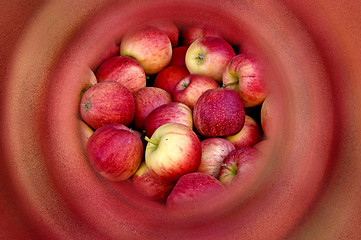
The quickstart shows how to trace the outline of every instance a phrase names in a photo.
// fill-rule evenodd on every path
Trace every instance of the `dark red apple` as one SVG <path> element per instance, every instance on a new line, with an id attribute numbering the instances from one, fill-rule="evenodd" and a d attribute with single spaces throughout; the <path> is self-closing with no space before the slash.
<path id="1" fill-rule="evenodd" d="M 90 136 L 85 148 L 87 157 L 88 157 L 89 161 L 95 170 L 101 175 L 107 179 L 113 181 L 121 181 L 129 179 L 137 170 L 143 158 L 143 144 L 140 138 L 128 130 L 123 129 L 114 124 L 109 124 L 99 128 Z"/>
<path id="2" fill-rule="evenodd" d="M 138 129 L 144 130 L 144 126 L 145 120 L 149 113 L 159 106 L 172 102 L 172 97 L 169 93 L 164 90 L 160 88 L 154 87 L 144 87 L 133 93 L 134 100 L 135 104 L 134 126 Z"/>
<path id="3" fill-rule="evenodd" d="M 155 78 L 153 85 L 154 87 L 158 87 L 166 91 L 171 94 L 173 94 L 174 89 L 177 83 L 182 79 L 188 75 L 189 75 L 189 72 L 186 67 L 182 66 L 168 66 L 159 72 Z"/>
<path id="4" fill-rule="evenodd" d="M 186 66 L 185 62 L 185 58 L 188 47 L 189 46 L 181 46 L 173 48 L 172 53 L 172 57 L 170 63 L 169 61 L 169 66 Z"/>
<path id="5" fill-rule="evenodd" d="M 107 81 L 98 83 L 86 90 L 81 99 L 80 108 L 81 116 L 86 123 L 90 126 L 95 129 L 110 123 L 120 123 L 129 126 L 132 121 L 134 117 L 135 108 L 134 99 L 132 93 L 125 87 L 121 84 L 116 82 Z"/>
<path id="6" fill-rule="evenodd" d="M 227 89 L 210 89 L 203 93 L 199 98 L 194 108 L 193 115 L 194 124 L 197 131 L 202 135 L 206 137 L 216 137 L 233 135 L 239 132 L 243 127 L 245 119 L 245 111 L 240 96 L 236 91 Z"/>

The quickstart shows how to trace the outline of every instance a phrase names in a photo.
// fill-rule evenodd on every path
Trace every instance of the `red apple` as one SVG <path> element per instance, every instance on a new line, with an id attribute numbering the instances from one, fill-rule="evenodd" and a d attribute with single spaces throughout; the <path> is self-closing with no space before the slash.
<path id="1" fill-rule="evenodd" d="M 212 28 L 207 26 L 188 26 L 190 27 L 186 27 L 181 30 L 180 35 L 181 35 L 183 44 L 187 46 L 191 45 L 193 42 L 199 38 L 204 37 L 218 37 L 220 38 L 221 36 L 219 32 Z"/>
<path id="2" fill-rule="evenodd" d="M 189 72 L 187 68 L 183 66 L 168 66 L 160 71 L 155 78 L 153 85 L 154 87 L 158 87 L 165 90 L 166 91 L 171 94 L 173 94 L 174 88 L 179 81 L 188 75 L 189 75 Z"/>
<path id="3" fill-rule="evenodd" d="M 169 64 L 172 56 L 172 46 L 167 34 L 160 30 L 156 28 L 148 27 L 150 28 L 137 28 L 130 31 L 123 37 L 121 42 L 120 49 L 120 55 L 125 56 L 129 56 L 135 59 L 140 63 L 144 70 L 146 74 L 151 75 L 157 73 Z"/>
<path id="4" fill-rule="evenodd" d="M 160 201 L 165 201 L 168 196 L 172 190 L 175 184 L 175 182 L 164 181 L 158 178 L 150 173 L 148 168 L 144 162 L 142 162 L 138 170 L 134 174 L 132 178 L 132 183 L 136 191 L 137 191 L 142 195 L 147 198 L 151 200 Z"/>
<path id="5" fill-rule="evenodd" d="M 185 58 L 188 47 L 189 46 L 181 46 L 173 48 L 172 53 L 172 57 L 170 62 L 169 63 L 170 66 L 186 66 L 185 62 Z"/>
<path id="6" fill-rule="evenodd" d="M 86 123 L 94 129 L 98 129 L 100 127 L 110 123 L 119 123 L 123 124 L 127 126 L 131 123 L 134 117 L 135 107 L 133 96 L 129 90 L 121 84 L 116 82 L 107 81 L 98 83 L 89 88 L 83 95 L 81 99 L 80 108 L 81 116 Z"/>
<path id="7" fill-rule="evenodd" d="M 167 20 L 156 20 L 156 21 L 151 23 L 150 26 L 156 27 L 158 29 L 162 31 L 167 34 L 167 35 L 170 40 L 173 47 L 177 46 L 178 42 L 179 34 L 179 30 L 177 26 L 171 21 Z"/>
<path id="8" fill-rule="evenodd" d="M 226 68 L 228 63 L 235 55 L 235 53 L 232 47 L 228 42 L 221 38 L 211 37 L 202 37 L 194 41 L 189 47 L 186 53 L 186 57 L 185 61 L 188 69 L 191 74 L 199 74 L 207 76 L 212 78 L 218 82 L 222 82 L 222 77 L 223 73 Z"/>
<path id="9" fill-rule="evenodd" d="M 135 104 L 135 108 L 134 125 L 137 129 L 144 129 L 145 120 L 149 113 L 159 106 L 172 102 L 172 97 L 169 93 L 164 90 L 160 88 L 154 87 L 145 87 L 140 89 L 133 94 Z"/>
<path id="10" fill-rule="evenodd" d="M 228 155 L 224 160 L 219 173 L 219 179 L 226 187 L 240 185 L 246 183 L 247 178 L 251 176 L 254 172 L 256 167 L 258 163 L 262 161 L 261 158 L 261 152 L 256 149 L 252 147 L 247 147 L 243 148 L 237 149 L 228 154 Z"/>
<path id="11" fill-rule="evenodd" d="M 177 123 L 182 124 L 188 127 L 192 130 L 193 128 L 192 110 L 184 104 L 176 102 L 170 102 L 172 103 L 165 104 L 153 110 L 147 117 L 145 121 L 145 129 L 147 137 L 151 137 L 156 130 L 158 128 L 163 125 L 167 123 Z"/>
<path id="12" fill-rule="evenodd" d="M 233 90 L 225 89 L 210 89 L 203 93 L 199 98 L 194 108 L 193 115 L 194 124 L 197 131 L 202 135 L 206 137 L 217 137 L 234 135 L 240 131 L 244 125 L 245 115 L 245 111 L 242 102 L 238 93 Z"/>
<path id="13" fill-rule="evenodd" d="M 145 138 L 148 142 L 145 153 L 145 161 L 150 173 L 166 181 L 176 181 L 183 175 L 197 170 L 201 161 L 201 144 L 196 134 L 188 127 L 182 124 L 176 123 L 169 123 L 161 126 L 156 130 L 150 139 L 147 137 Z"/>
<path id="14" fill-rule="evenodd" d="M 96 76 L 99 82 L 106 81 L 113 81 L 118 82 L 128 88 L 132 93 L 141 88 L 146 87 L 146 76 L 144 71 L 141 65 L 134 59 L 130 57 L 124 56 L 115 56 L 110 58 L 101 64 L 96 73 Z"/>
<path id="15" fill-rule="evenodd" d="M 119 129 L 112 124 L 111 124 L 98 128 L 89 139 L 86 145 L 86 154 L 93 168 L 101 175 L 107 179 L 113 181 L 121 181 L 129 179 L 137 170 L 143 158 L 143 144 L 139 137 L 127 130 Z"/>
<path id="16" fill-rule="evenodd" d="M 244 54 L 239 54 L 230 60 L 223 74 L 222 80 L 224 88 L 228 88 L 236 90 L 240 94 L 243 103 L 245 107 L 252 107 L 260 105 L 265 99 L 267 94 L 261 65 L 259 61 L 254 57 L 249 54 L 242 53 Z"/>
<path id="17" fill-rule="evenodd" d="M 231 136 L 227 136 L 226 139 L 229 141 L 237 148 L 252 146 L 261 141 L 262 137 L 262 132 L 259 126 L 255 120 L 249 116 L 245 114 L 245 122 L 243 128 L 236 134 Z"/>
<path id="18" fill-rule="evenodd" d="M 203 207 L 207 203 L 211 203 L 211 201 L 217 198 L 217 200 L 220 199 L 227 194 L 226 189 L 220 181 L 214 177 L 203 173 L 195 172 L 193 173 L 186 174 L 180 177 L 172 191 L 168 197 L 166 202 L 166 206 L 167 210 L 174 211 L 183 211 L 186 209 Z"/>
<path id="19" fill-rule="evenodd" d="M 219 88 L 218 83 L 213 79 L 203 75 L 195 74 L 190 74 L 178 82 L 174 89 L 173 93 L 173 97 L 174 101 L 183 103 L 193 110 L 194 107 L 198 99 L 206 90 L 211 89 Z"/>
<path id="20" fill-rule="evenodd" d="M 236 150 L 233 144 L 227 140 L 222 138 L 208 138 L 201 141 L 202 151 L 202 156 L 201 163 L 198 169 L 198 172 L 204 173 L 212 176 L 218 178 L 220 168 L 222 163 L 224 159 L 231 151 Z"/>

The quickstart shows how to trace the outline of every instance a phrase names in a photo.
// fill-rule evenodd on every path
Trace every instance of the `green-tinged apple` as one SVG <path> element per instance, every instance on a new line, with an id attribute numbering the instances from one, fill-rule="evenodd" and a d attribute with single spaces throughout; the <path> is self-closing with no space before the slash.
<path id="1" fill-rule="evenodd" d="M 262 104 L 267 95 L 266 87 L 262 70 L 260 62 L 256 58 L 249 54 L 243 53 L 237 55 L 230 60 L 224 72 L 222 77 L 223 87 L 236 90 L 240 94 L 243 103 L 245 107 L 252 107 L 257 106 Z"/>
<path id="2" fill-rule="evenodd" d="M 208 26 L 187 26 L 189 27 L 185 27 L 180 31 L 180 35 L 182 39 L 183 44 L 187 46 L 191 45 L 193 42 L 199 38 L 204 37 L 216 37 L 221 38 L 221 34 L 216 30 L 215 29 Z"/>
<path id="3" fill-rule="evenodd" d="M 81 90 L 79 95 L 80 97 L 81 98 L 86 90 L 97 83 L 98 83 L 96 76 L 93 71 L 89 68 L 85 68 L 87 69 L 84 69 L 84 74 L 81 80 Z"/>
<path id="4" fill-rule="evenodd" d="M 245 117 L 245 111 L 242 102 L 238 93 L 233 90 L 225 89 L 211 89 L 204 92 L 199 98 L 193 110 L 193 119 L 196 130 L 202 135 L 206 137 L 220 137 L 233 135 L 239 132 L 243 128 Z"/>
<path id="5" fill-rule="evenodd" d="M 242 184 L 242 181 L 246 182 L 247 176 L 251 176 L 255 171 L 255 167 L 261 161 L 262 153 L 255 148 L 251 147 L 246 147 L 244 148 L 237 149 L 228 154 L 224 160 L 220 169 L 219 175 L 219 179 L 226 187 L 232 186 L 236 186 Z"/>
<path id="6" fill-rule="evenodd" d="M 136 191 L 140 193 L 143 196 L 151 200 L 160 201 L 162 202 L 165 201 L 172 190 L 176 182 L 165 181 L 151 174 L 145 162 L 142 162 L 138 170 L 134 174 L 132 178 L 132 183 Z"/>
<path id="7" fill-rule="evenodd" d="M 144 71 L 141 65 L 134 59 L 130 57 L 124 56 L 115 56 L 108 59 L 101 64 L 96 73 L 96 76 L 99 82 L 106 81 L 114 81 L 120 83 L 129 89 L 132 93 L 141 88 L 146 87 L 146 76 Z"/>
<path id="8" fill-rule="evenodd" d="M 81 141 L 83 144 L 85 146 L 89 138 L 94 132 L 94 130 L 87 124 L 83 121 L 81 120 L 79 120 L 79 128 Z"/>
<path id="9" fill-rule="evenodd" d="M 171 102 L 158 107 L 151 112 L 146 118 L 145 123 L 145 129 L 147 137 L 151 137 L 157 128 L 167 123 L 176 123 L 183 124 L 193 130 L 193 124 L 192 111 L 189 107 L 184 104 L 177 102 Z"/>
<path id="10" fill-rule="evenodd" d="M 168 66 L 160 71 L 155 78 L 153 85 L 154 87 L 158 87 L 166 91 L 171 94 L 173 94 L 174 89 L 177 83 L 182 79 L 188 75 L 189 75 L 189 72 L 187 68 L 183 66 Z"/>
<path id="11" fill-rule="evenodd" d="M 201 163 L 198 169 L 198 172 L 204 173 L 212 176 L 218 178 L 219 173 L 221 165 L 226 156 L 235 149 L 234 145 L 226 139 L 220 138 L 207 138 L 201 141 L 202 152 L 202 156 Z"/>
<path id="12" fill-rule="evenodd" d="M 172 56 L 172 47 L 171 42 L 166 33 L 156 28 L 149 27 L 145 28 L 137 28 L 130 31 L 125 34 L 121 41 L 120 48 L 120 55 L 125 56 L 129 56 L 135 59 L 140 63 L 144 70 L 147 75 L 156 74 L 169 64 Z"/>
<path id="13" fill-rule="evenodd" d="M 169 66 L 186 66 L 185 61 L 185 57 L 188 47 L 189 46 L 181 46 L 173 48 L 172 53 L 172 57 L 170 63 L 169 61 Z"/>
<path id="14" fill-rule="evenodd" d="M 125 87 L 121 84 L 116 82 L 107 81 L 96 84 L 89 88 L 83 95 L 81 99 L 80 106 L 80 111 L 82 119 L 91 127 L 94 129 L 98 129 L 100 127 L 110 123 L 120 123 L 129 126 L 132 121 L 134 117 L 135 108 L 134 99 L 132 93 Z"/>
<path id="15" fill-rule="evenodd" d="M 129 179 L 136 171 L 140 165 L 143 157 L 143 145 L 141 140 L 139 137 L 127 130 L 116 128 L 114 124 L 108 124 L 97 129 L 90 137 L 85 148 L 88 159 L 95 171 L 105 178 L 112 181 L 123 181 Z"/>
<path id="16" fill-rule="evenodd" d="M 245 122 L 243 128 L 236 134 L 235 135 L 227 136 L 226 139 L 232 143 L 236 148 L 240 148 L 254 145 L 260 141 L 262 140 L 262 132 L 260 127 L 254 119 L 247 115 L 245 115 Z"/>
<path id="17" fill-rule="evenodd" d="M 166 181 L 175 181 L 185 174 L 197 171 L 201 161 L 201 144 L 197 136 L 193 130 L 187 126 L 177 123 L 169 123 L 161 126 L 155 131 L 151 138 L 145 137 L 148 142 L 145 153 L 145 161 L 150 173 Z"/>
<path id="18" fill-rule="evenodd" d="M 194 107 L 198 99 L 206 90 L 220 88 L 217 82 L 211 78 L 203 75 L 195 74 L 190 74 L 179 81 L 175 87 L 173 93 L 173 99 L 174 101 L 183 103 L 193 110 Z"/>
<path id="19" fill-rule="evenodd" d="M 186 53 L 186 57 L 185 61 L 188 69 L 191 74 L 199 74 L 207 76 L 212 78 L 218 82 L 222 82 L 222 76 L 225 69 L 228 63 L 235 55 L 235 53 L 232 47 L 228 42 L 221 38 L 211 37 L 201 37 L 194 41 L 189 47 Z"/>
<path id="20" fill-rule="evenodd" d="M 186 174 L 180 177 L 167 199 L 166 204 L 167 210 L 172 211 L 180 211 L 189 210 L 194 208 L 199 209 L 200 207 L 204 207 L 209 204 L 214 205 L 214 201 L 223 199 L 227 196 L 227 192 L 225 186 L 216 178 L 204 173 L 195 172 L 193 173 Z"/>
<path id="21" fill-rule="evenodd" d="M 135 104 L 135 108 L 134 125 L 137 129 L 144 130 L 145 120 L 149 113 L 153 111 L 156 108 L 162 105 L 172 102 L 172 96 L 166 91 L 160 88 L 156 87 L 144 87 L 133 93 L 134 100 Z"/>

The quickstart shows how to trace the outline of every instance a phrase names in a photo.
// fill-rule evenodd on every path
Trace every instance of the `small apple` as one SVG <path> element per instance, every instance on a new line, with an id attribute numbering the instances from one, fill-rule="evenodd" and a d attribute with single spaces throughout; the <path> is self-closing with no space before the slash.
<path id="1" fill-rule="evenodd" d="M 155 131 L 151 138 L 145 137 L 148 142 L 145 153 L 145 161 L 150 173 L 166 181 L 176 181 L 183 175 L 197 170 L 201 161 L 201 144 L 195 132 L 190 128 L 182 124 L 176 123 L 169 123 L 161 126 Z"/>
<path id="2" fill-rule="evenodd" d="M 124 56 L 115 56 L 110 58 L 101 64 L 96 73 L 96 76 L 99 82 L 106 81 L 113 81 L 118 82 L 128 88 L 132 93 L 141 88 L 146 87 L 146 76 L 144 71 L 141 65 L 134 59 L 130 57 Z"/>
<path id="3" fill-rule="evenodd" d="M 194 107 L 198 99 L 206 90 L 211 89 L 220 88 L 217 82 L 211 78 L 203 75 L 195 74 L 190 74 L 179 81 L 175 87 L 173 93 L 173 97 L 174 101 L 183 103 L 193 110 Z"/>
<path id="4" fill-rule="evenodd" d="M 143 158 L 143 144 L 139 137 L 127 130 L 121 129 L 114 127 L 114 124 L 108 124 L 97 129 L 90 137 L 85 147 L 87 158 L 88 156 L 89 161 L 95 170 L 102 176 L 111 181 L 123 181 L 129 179 L 137 170 Z"/>
<path id="5" fill-rule="evenodd" d="M 80 137 L 83 144 L 85 146 L 89 138 L 94 132 L 94 130 L 90 127 L 85 122 L 81 120 L 79 120 L 79 125 Z"/>
<path id="6" fill-rule="evenodd" d="M 209 89 L 200 96 L 193 110 L 193 119 L 196 130 L 202 135 L 206 137 L 218 137 L 234 135 L 240 131 L 244 125 L 245 115 L 245 111 L 242 102 L 238 93 L 233 90 L 227 89 Z"/>
<path id="7" fill-rule="evenodd" d="M 135 59 L 140 63 L 144 70 L 147 75 L 155 74 L 167 66 L 171 59 L 172 55 L 172 46 L 167 34 L 156 28 L 148 27 L 146 28 L 137 28 L 130 31 L 123 37 L 120 46 L 120 55 L 125 56 L 129 56 Z"/>
<path id="8" fill-rule="evenodd" d="M 133 96 L 129 90 L 121 84 L 116 82 L 107 81 L 98 83 L 89 88 L 83 95 L 81 99 L 80 106 L 80 111 L 82 119 L 91 127 L 94 129 L 98 129 L 100 127 L 110 123 L 120 123 L 129 126 L 132 121 L 134 117 L 135 107 Z"/>
<path id="9" fill-rule="evenodd" d="M 153 85 L 154 87 L 158 87 L 166 91 L 171 94 L 173 94 L 174 88 L 179 81 L 188 75 L 189 75 L 189 72 L 187 68 L 183 66 L 168 66 L 160 71 L 155 78 Z"/>
<path id="10" fill-rule="evenodd" d="M 174 211 L 184 211 L 185 209 L 189 209 L 202 207 L 206 204 L 210 203 L 216 199 L 219 200 L 223 198 L 227 195 L 226 189 L 220 181 L 214 177 L 203 173 L 195 172 L 186 174 L 180 177 L 166 201 L 166 206 L 167 210 Z"/>
<path id="11" fill-rule="evenodd" d="M 145 120 L 149 113 L 159 106 L 172 102 L 172 97 L 169 93 L 164 90 L 160 88 L 154 87 L 144 87 L 133 93 L 134 100 L 135 104 L 135 108 L 134 125 L 137 129 L 144 129 Z"/>
<path id="12" fill-rule="evenodd" d="M 138 170 L 134 174 L 132 178 L 132 183 L 136 191 L 140 193 L 143 196 L 151 200 L 160 201 L 165 201 L 168 196 L 172 190 L 175 184 L 175 182 L 164 181 L 158 178 L 150 173 L 148 168 L 144 162 L 142 162 Z"/>
<path id="13" fill-rule="evenodd" d="M 218 82 L 222 82 L 222 76 L 225 69 L 228 63 L 235 55 L 235 53 L 232 47 L 228 42 L 221 38 L 211 37 L 201 37 L 194 41 L 189 47 L 186 53 L 186 57 L 185 61 L 188 69 L 191 74 L 199 74 L 207 76 L 212 78 Z"/>
<path id="14" fill-rule="evenodd" d="M 176 123 L 183 124 L 193 130 L 193 124 L 192 111 L 189 107 L 184 104 L 177 102 L 171 102 L 158 107 L 151 112 L 146 118 L 145 123 L 145 129 L 147 137 L 151 137 L 156 130 L 158 128 L 163 125 L 167 123 Z"/>
<path id="15" fill-rule="evenodd" d="M 254 169 L 261 160 L 261 152 L 256 149 L 252 147 L 246 147 L 244 148 L 237 149 L 228 154 L 224 160 L 219 173 L 219 180 L 227 187 L 231 186 L 235 186 L 246 183 L 246 178 L 250 176 L 254 173 Z"/>
<path id="16" fill-rule="evenodd" d="M 238 133 L 234 135 L 228 136 L 225 138 L 229 141 L 237 148 L 252 146 L 262 140 L 262 133 L 261 129 L 257 123 L 254 119 L 247 115 L 245 115 L 245 122 L 243 128 Z"/>
<path id="17" fill-rule="evenodd" d="M 83 96 L 84 92 L 92 86 L 99 82 L 97 80 L 97 79 L 94 73 L 90 68 L 86 68 L 85 70 L 84 68 L 84 74 L 82 78 L 81 84 L 80 98 Z"/>
<path id="18" fill-rule="evenodd" d="M 181 46 L 173 48 L 172 53 L 172 57 L 170 63 L 169 61 L 169 66 L 186 66 L 185 62 L 185 58 L 188 47 L 189 46 Z"/>
<path id="19" fill-rule="evenodd" d="M 202 151 L 202 156 L 201 163 L 198 169 L 198 172 L 204 173 L 212 176 L 218 178 L 220 168 L 223 161 L 226 156 L 235 149 L 234 145 L 226 139 L 220 138 L 207 138 L 201 141 Z"/>
<path id="20" fill-rule="evenodd" d="M 181 29 L 180 33 L 182 40 L 183 44 L 187 46 L 191 45 L 193 42 L 199 38 L 204 37 L 216 37 L 220 38 L 221 37 L 220 33 L 216 30 L 208 26 L 189 26 L 182 29 Z"/>
<path id="21" fill-rule="evenodd" d="M 253 107 L 262 104 L 267 95 L 266 88 L 262 71 L 261 65 L 257 59 L 249 54 L 243 53 L 232 58 L 229 62 L 223 74 L 222 80 L 224 88 L 228 88 L 236 90 L 240 94 L 243 103 L 245 107 Z"/>

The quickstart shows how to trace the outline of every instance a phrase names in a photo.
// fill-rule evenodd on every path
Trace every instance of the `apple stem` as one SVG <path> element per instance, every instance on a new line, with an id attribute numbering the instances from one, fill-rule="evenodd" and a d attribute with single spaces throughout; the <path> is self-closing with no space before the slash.
<path id="1" fill-rule="evenodd" d="M 149 138 L 149 136 L 148 138 L 146 135 L 144 139 L 148 142 L 154 145 L 157 145 L 157 143 L 156 143 Z"/>
<path id="2" fill-rule="evenodd" d="M 233 173 L 233 174 L 237 174 L 237 170 L 235 170 L 231 168 L 227 165 L 225 164 L 220 165 Z"/>
<path id="3" fill-rule="evenodd" d="M 234 82 L 230 82 L 226 84 L 224 84 L 223 83 L 222 88 L 226 88 L 226 87 L 238 84 L 238 81 L 232 81 Z"/>

